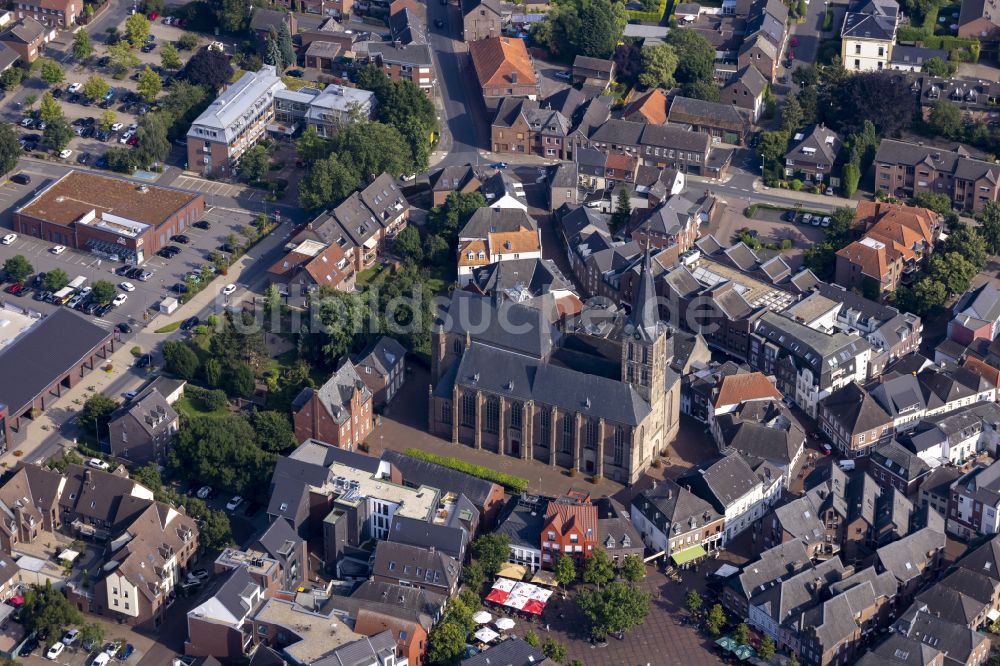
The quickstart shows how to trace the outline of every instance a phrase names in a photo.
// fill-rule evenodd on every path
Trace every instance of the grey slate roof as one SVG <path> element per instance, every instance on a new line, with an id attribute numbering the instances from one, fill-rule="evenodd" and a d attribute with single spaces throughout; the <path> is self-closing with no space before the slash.
<path id="1" fill-rule="evenodd" d="M 407 350 L 394 338 L 387 336 L 381 336 L 368 346 L 365 350 L 358 354 L 354 362 L 357 365 L 364 363 L 370 363 L 384 375 L 388 375 L 395 367 L 403 361 Z"/>
<path id="2" fill-rule="evenodd" d="M 892 425 L 892 419 L 889 415 L 868 392 L 856 383 L 853 382 L 842 387 L 820 401 L 822 408 L 850 433 L 858 433 L 881 429 Z"/>
<path id="3" fill-rule="evenodd" d="M 989 638 L 970 629 L 927 612 L 925 604 L 915 601 L 893 625 L 893 629 L 901 635 L 914 639 L 946 654 L 946 664 L 967 664 L 970 655 L 977 650 L 982 643 L 989 641 Z"/>
<path id="4" fill-rule="evenodd" d="M 895 440 L 877 445 L 870 453 L 872 462 L 885 468 L 906 481 L 912 481 L 929 472 L 930 468 L 921 458 Z"/>
<path id="5" fill-rule="evenodd" d="M 272 27 L 279 29 L 286 26 L 289 14 L 285 12 L 254 7 L 250 25 L 251 29 L 256 31 L 263 30 L 267 30 Z"/>
<path id="6" fill-rule="evenodd" d="M 512 638 L 498 643 L 474 656 L 468 658 L 461 661 L 461 666 L 548 666 L 554 663 L 547 659 L 539 649 L 532 647 L 521 638 Z"/>
<path id="7" fill-rule="evenodd" d="M 944 548 L 946 544 L 945 534 L 930 528 L 924 528 L 899 540 L 880 547 L 876 552 L 877 559 L 884 569 L 892 573 L 900 583 L 905 583 L 921 574 L 922 568 L 927 560 L 927 554 Z"/>
<path id="8" fill-rule="evenodd" d="M 748 65 L 736 73 L 734 77 L 727 82 L 726 87 L 738 83 L 746 87 L 754 97 L 761 95 L 766 89 L 768 85 L 768 81 L 759 70 L 756 66 Z"/>
<path id="9" fill-rule="evenodd" d="M 954 319 L 967 328 L 975 329 L 987 325 L 995 325 L 1000 319 L 1000 290 L 992 281 L 988 281 L 978 288 L 965 293 L 954 306 Z"/>
<path id="10" fill-rule="evenodd" d="M 655 147 L 680 150 L 688 152 L 697 152 L 703 155 L 707 154 L 711 147 L 711 136 L 705 132 L 695 132 L 671 125 L 647 125 L 643 126 L 639 144 L 644 148 Z"/>
<path id="11" fill-rule="evenodd" d="M 372 57 L 380 57 L 384 62 L 397 63 L 414 67 L 433 67 L 433 60 L 429 45 L 416 43 L 396 45 L 390 42 L 370 42 L 367 49 Z"/>
<path id="12" fill-rule="evenodd" d="M 670 479 L 664 479 L 648 489 L 636 495 L 631 506 L 639 511 L 664 534 L 670 534 L 675 524 L 679 531 L 686 532 L 693 529 L 692 525 L 702 525 L 715 521 L 722 517 L 712 504 Z"/>
<path id="13" fill-rule="evenodd" d="M 535 308 L 504 300 L 498 305 L 494 304 L 491 298 L 473 294 L 462 290 L 454 290 L 447 312 L 443 314 L 440 323 L 444 330 L 457 334 L 464 338 L 467 331 L 474 342 L 528 355 L 535 358 L 547 358 L 560 339 L 560 334 L 549 322 L 544 312 Z"/>
<path id="14" fill-rule="evenodd" d="M 372 574 L 390 579 L 398 579 L 402 582 L 415 582 L 450 589 L 457 584 L 461 571 L 461 564 L 457 559 L 439 551 L 432 552 L 426 548 L 388 541 L 380 541 L 376 544 Z"/>
<path id="15" fill-rule="evenodd" d="M 394 656 L 396 651 L 396 642 L 392 631 L 388 629 L 374 636 L 364 637 L 335 649 L 327 655 L 318 660 L 312 661 L 311 666 L 364 666 L 385 663 L 385 658 Z"/>
<path id="16" fill-rule="evenodd" d="M 540 537 L 545 517 L 548 500 L 540 497 L 522 495 L 508 500 L 497 521 L 497 526 L 493 531 L 507 536 L 511 546 L 519 546 L 538 550 L 540 546 Z"/>
<path id="17" fill-rule="evenodd" d="M 650 411 L 649 405 L 629 384 L 595 375 L 591 375 L 539 361 L 524 355 L 473 343 L 462 356 L 455 381 L 461 386 L 470 390 L 479 390 L 498 395 L 504 395 L 556 406 L 571 412 L 578 412 L 593 418 L 604 417 L 607 421 L 632 425 L 639 425 Z"/>
<path id="18" fill-rule="evenodd" d="M 839 136 L 833 131 L 821 124 L 816 124 L 797 132 L 792 139 L 796 142 L 790 150 L 786 153 L 785 158 L 798 162 L 803 162 L 828 165 L 833 165 L 841 148 L 841 141 Z"/>
<path id="19" fill-rule="evenodd" d="M 177 414 L 155 387 L 153 390 L 144 392 L 114 412 L 109 418 L 109 423 L 113 423 L 124 417 L 133 418 L 148 435 L 155 436 L 168 429 L 169 425 L 178 418 Z"/>
<path id="20" fill-rule="evenodd" d="M 799 572 L 808 567 L 812 566 L 805 547 L 801 541 L 795 540 L 790 540 L 772 548 L 761 552 L 759 558 L 745 565 L 739 575 L 730 578 L 729 583 L 744 599 L 750 599 L 755 591 L 762 585 Z"/>
<path id="21" fill-rule="evenodd" d="M 476 507 L 482 509 L 498 486 L 491 482 L 480 479 L 456 470 L 451 469 L 386 448 L 382 451 L 381 460 L 389 462 L 401 472 L 404 484 L 411 487 L 418 487 L 422 485 L 431 485 L 440 489 L 444 492 L 454 492 L 463 494 L 471 500 Z"/>
<path id="22" fill-rule="evenodd" d="M 511 232 L 525 229 L 538 230 L 537 222 L 523 210 L 517 209 L 502 209 L 480 208 L 475 211 L 466 224 L 460 231 L 458 235 L 460 239 L 486 239 L 490 232 Z"/>
<path id="23" fill-rule="evenodd" d="M 489 293 L 498 288 L 512 297 L 525 291 L 533 297 L 556 290 L 572 289 L 572 285 L 564 276 L 551 259 L 520 259 L 494 263 L 473 269 L 473 282 L 485 293 Z"/>
<path id="24" fill-rule="evenodd" d="M 111 332 L 96 325 L 83 316 L 66 308 L 59 308 L 37 323 L 0 351 L 0 376 L 9 380 L 0 382 L 0 403 L 7 406 L 12 416 L 26 410 L 34 398 L 44 392 L 47 387 L 85 360 L 95 348 L 111 338 Z"/>
<path id="25" fill-rule="evenodd" d="M 453 557 L 460 561 L 464 560 L 465 548 L 469 535 L 463 528 L 435 524 L 413 518 L 394 516 L 389 530 L 388 541 L 426 548 L 432 547 Z"/>
<path id="26" fill-rule="evenodd" d="M 761 480 L 742 456 L 734 453 L 723 457 L 713 463 L 684 475 L 681 479 L 691 484 L 692 490 L 705 500 L 712 502 L 720 514 L 724 514 L 728 507 L 750 492 Z"/>
<path id="27" fill-rule="evenodd" d="M 891 633 L 886 640 L 871 649 L 858 661 L 856 666 L 883 666 L 887 665 L 910 666 L 926 666 L 934 661 L 940 655 L 940 651 L 915 638 L 910 638 L 898 633 Z"/>
<path id="28" fill-rule="evenodd" d="M 741 133 L 747 131 L 751 124 L 750 111 L 733 105 L 707 101 L 699 99 L 676 96 L 673 101 L 668 112 L 668 122 L 677 124 L 690 123 L 728 129 Z"/>

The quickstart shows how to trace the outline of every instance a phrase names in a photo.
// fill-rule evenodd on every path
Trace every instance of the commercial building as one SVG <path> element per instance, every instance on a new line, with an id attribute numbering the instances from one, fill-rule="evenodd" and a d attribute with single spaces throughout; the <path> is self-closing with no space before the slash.
<path id="1" fill-rule="evenodd" d="M 13 4 L 12 9 L 16 11 L 19 18 L 30 17 L 51 27 L 67 29 L 72 26 L 83 9 L 83 0 L 23 0 Z"/>
<path id="2" fill-rule="evenodd" d="M 430 47 L 425 44 L 419 44 L 377 43 L 368 44 L 368 51 L 370 56 L 385 72 L 391 80 L 409 80 L 430 95 L 436 80 L 433 60 Z"/>
<path id="3" fill-rule="evenodd" d="M 267 65 L 257 72 L 245 72 L 236 83 L 231 85 L 193 122 L 187 134 L 187 161 L 189 170 L 219 178 L 229 178 L 233 176 L 240 157 L 264 137 L 268 126 L 274 119 L 274 99 L 275 93 L 286 88 L 274 66 Z"/>
<path id="4" fill-rule="evenodd" d="M 142 184 L 89 172 L 73 170 L 54 182 L 23 206 L 13 211 L 13 227 L 16 232 L 75 249 L 88 251 L 98 256 L 132 264 L 141 264 L 167 244 L 171 236 L 180 233 L 202 217 L 205 205 L 203 196 L 165 187 Z"/>
<path id="5" fill-rule="evenodd" d="M 267 128 L 290 136 L 301 127 L 313 126 L 320 137 L 329 138 L 335 135 L 340 126 L 353 122 L 371 119 L 375 110 L 376 102 L 374 92 L 332 84 L 322 90 L 307 87 L 296 91 L 286 89 L 278 90 L 274 93 L 274 122 L 277 126 Z"/>

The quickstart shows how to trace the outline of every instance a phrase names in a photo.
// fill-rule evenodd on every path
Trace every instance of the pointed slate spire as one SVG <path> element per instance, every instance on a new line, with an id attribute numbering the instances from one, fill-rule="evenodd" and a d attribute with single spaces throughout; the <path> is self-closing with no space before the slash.
<path id="1" fill-rule="evenodd" d="M 627 328 L 634 335 L 651 341 L 657 337 L 659 322 L 658 304 L 652 274 L 650 252 L 647 244 L 642 259 L 639 279 L 635 291 Z"/>
<path id="2" fill-rule="evenodd" d="M 501 260 L 497 265 L 494 276 L 493 287 L 491 294 L 492 303 L 494 307 L 498 307 L 502 303 L 504 296 L 502 285 L 502 267 L 503 263 Z"/>

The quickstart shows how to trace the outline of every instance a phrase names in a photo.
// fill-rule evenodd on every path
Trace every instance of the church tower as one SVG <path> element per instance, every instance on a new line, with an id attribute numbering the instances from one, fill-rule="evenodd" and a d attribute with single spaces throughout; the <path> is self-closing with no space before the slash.
<path id="1" fill-rule="evenodd" d="M 665 393 L 667 331 L 665 324 L 660 320 L 656 293 L 654 285 L 648 246 L 643 255 L 638 283 L 634 290 L 632 308 L 622 333 L 621 380 L 633 386 L 637 391 L 651 406 L 656 413 Z"/>

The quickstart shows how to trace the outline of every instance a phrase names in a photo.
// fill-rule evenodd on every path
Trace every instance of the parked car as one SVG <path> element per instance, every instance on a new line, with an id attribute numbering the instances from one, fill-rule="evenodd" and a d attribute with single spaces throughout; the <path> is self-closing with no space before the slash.
<path id="1" fill-rule="evenodd" d="M 132 283 L 128 282 L 122 282 L 119 284 L 119 288 L 126 292 L 131 292 L 135 291 L 135 287 Z"/>
<path id="2" fill-rule="evenodd" d="M 794 222 L 796 216 L 795 211 L 789 210 L 782 213 L 781 219 L 786 222 Z"/>
<path id="3" fill-rule="evenodd" d="M 9 245 L 13 243 L 17 238 L 17 234 L 11 233 L 5 235 L 0 242 L 4 245 Z"/>
<path id="4" fill-rule="evenodd" d="M 235 292 L 237 288 L 235 284 L 227 284 L 221 291 L 222 295 L 227 296 L 231 295 Z"/>
<path id="5" fill-rule="evenodd" d="M 82 84 L 78 82 L 75 82 L 70 84 L 67 88 L 67 92 L 71 93 L 75 93 L 79 92 L 82 88 Z"/>
<path id="6" fill-rule="evenodd" d="M 26 185 L 30 184 L 31 180 L 29 175 L 24 173 L 19 173 L 11 177 L 11 181 L 19 184 Z"/>
<path id="7" fill-rule="evenodd" d="M 91 153 L 85 152 L 79 155 L 77 159 L 77 163 L 83 165 L 87 165 L 91 157 Z"/>
<path id="8" fill-rule="evenodd" d="M 178 234 L 171 237 L 171 241 L 183 244 L 187 244 L 190 242 L 190 238 L 187 236 L 182 234 Z"/>
<path id="9" fill-rule="evenodd" d="M 199 220 L 192 225 L 193 227 L 201 229 L 206 230 L 210 228 L 210 223 L 206 220 Z"/>
<path id="10" fill-rule="evenodd" d="M 115 272 L 116 276 L 125 277 L 129 271 L 130 271 L 134 268 L 128 265 L 123 265 L 116 269 Z"/>
<path id="11" fill-rule="evenodd" d="M 97 458 L 92 458 L 88 460 L 88 465 L 93 468 L 100 469 L 106 471 L 110 469 L 110 465 L 106 462 Z"/>
<path id="12" fill-rule="evenodd" d="M 192 316 L 187 319 L 181 324 L 180 329 L 186 331 L 191 329 L 198 325 L 201 322 L 197 316 Z"/>
<path id="13" fill-rule="evenodd" d="M 135 365 L 136 368 L 145 368 L 151 366 L 152 362 L 151 355 L 149 354 L 144 354 L 137 358 Z"/>
<path id="14" fill-rule="evenodd" d="M 204 569 L 196 569 L 198 570 L 191 571 L 188 575 L 199 581 L 206 581 L 209 577 L 209 573 Z"/>
<path id="15" fill-rule="evenodd" d="M 124 322 L 122 322 L 117 325 L 117 328 L 121 333 L 128 334 L 132 333 L 133 330 L 129 324 Z"/>
<path id="16" fill-rule="evenodd" d="M 225 507 L 227 511 L 234 511 L 242 504 L 243 500 L 242 496 L 237 495 L 232 498 L 226 505 Z"/>
<path id="17" fill-rule="evenodd" d="M 153 273 L 149 271 L 142 271 L 136 278 L 144 282 L 149 280 L 152 277 Z"/>
<path id="18" fill-rule="evenodd" d="M 65 252 L 67 248 L 61 245 L 56 245 L 50 249 L 50 252 L 55 255 L 60 255 Z"/>
<path id="19" fill-rule="evenodd" d="M 106 666 L 111 659 L 109 655 L 103 652 L 99 652 L 94 658 L 91 662 L 91 666 Z"/>
<path id="20" fill-rule="evenodd" d="M 188 287 L 183 283 L 175 283 L 170 289 L 178 294 L 182 294 L 187 293 Z"/>
<path id="21" fill-rule="evenodd" d="M 811 224 L 811 221 L 813 217 L 811 213 L 805 213 L 800 220 L 800 223 L 804 225 L 809 224 Z"/>
<path id="22" fill-rule="evenodd" d="M 101 306 L 95 310 L 94 315 L 100 318 L 107 314 L 115 306 L 111 303 L 108 303 Z"/>
<path id="23" fill-rule="evenodd" d="M 121 294 L 116 295 L 112 302 L 112 306 L 118 307 L 122 305 L 127 301 L 128 295 L 124 293 L 119 293 Z"/>
<path id="24" fill-rule="evenodd" d="M 568 81 L 572 79 L 572 73 L 569 71 L 558 71 L 553 75 L 557 78 Z"/>
<path id="25" fill-rule="evenodd" d="M 66 646 L 62 642 L 58 642 L 50 646 L 46 653 L 46 658 L 53 661 L 57 660 L 64 650 Z"/>

